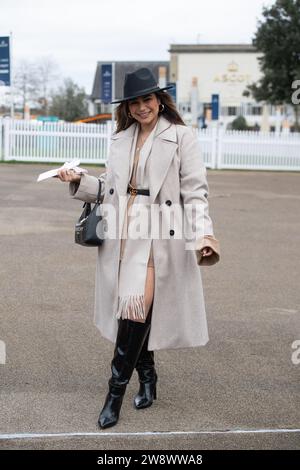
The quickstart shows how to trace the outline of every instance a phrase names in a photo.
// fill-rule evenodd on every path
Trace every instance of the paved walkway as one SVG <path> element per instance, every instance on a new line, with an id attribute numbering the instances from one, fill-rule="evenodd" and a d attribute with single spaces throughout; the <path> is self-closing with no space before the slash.
<path id="1" fill-rule="evenodd" d="M 158 398 L 150 409 L 136 411 L 131 401 L 138 387 L 137 376 L 133 377 L 127 391 L 118 425 L 106 432 L 98 430 L 96 423 L 106 392 L 113 345 L 101 337 L 93 323 L 94 282 L 96 249 L 76 246 L 73 241 L 73 228 L 83 205 L 69 197 L 67 184 L 54 179 L 36 184 L 38 174 L 52 167 L 46 165 L 0 164 L 0 282 L 1 288 L 0 339 L 6 343 L 6 364 L 0 364 L 1 388 L 0 431 L 0 448 L 188 449 L 239 448 L 281 449 L 300 448 L 300 413 L 299 382 L 300 364 L 293 364 L 292 354 L 300 360 L 291 344 L 300 338 L 300 253 L 300 173 L 228 171 L 208 171 L 210 191 L 210 212 L 214 222 L 216 236 L 221 242 L 222 258 L 218 265 L 202 268 L 210 336 L 210 340 L 206 347 L 192 349 L 161 351 L 156 353 L 158 373 Z M 97 176 L 99 169 L 90 166 L 89 172 Z"/>

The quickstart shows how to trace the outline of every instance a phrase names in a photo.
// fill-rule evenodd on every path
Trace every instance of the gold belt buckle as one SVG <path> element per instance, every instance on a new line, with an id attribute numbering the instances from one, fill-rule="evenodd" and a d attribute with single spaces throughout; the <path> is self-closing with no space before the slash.
<path id="1" fill-rule="evenodd" d="M 137 188 L 135 188 L 131 185 L 129 183 L 129 191 L 131 195 L 137 195 Z"/>

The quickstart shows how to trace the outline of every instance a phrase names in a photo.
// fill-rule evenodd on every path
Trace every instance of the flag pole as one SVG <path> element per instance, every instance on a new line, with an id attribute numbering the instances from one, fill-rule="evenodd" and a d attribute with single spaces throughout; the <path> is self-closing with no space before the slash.
<path id="1" fill-rule="evenodd" d="M 10 74 L 10 90 L 11 104 L 10 109 L 11 119 L 15 118 L 14 117 L 14 99 L 13 80 L 13 75 L 12 56 L 12 50 L 13 36 L 11 31 L 10 34 L 9 39 L 10 37 L 9 44 L 9 54 Z"/>

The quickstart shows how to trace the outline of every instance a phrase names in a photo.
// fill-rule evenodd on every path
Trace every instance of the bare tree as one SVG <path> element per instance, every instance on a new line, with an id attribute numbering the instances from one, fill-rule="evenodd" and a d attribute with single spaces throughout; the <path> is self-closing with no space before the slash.
<path id="1" fill-rule="evenodd" d="M 21 60 L 17 65 L 15 71 L 14 82 L 14 88 L 16 97 L 20 99 L 23 111 L 23 115 L 25 115 L 25 108 L 27 104 L 31 104 L 37 102 L 38 97 L 39 93 L 39 78 L 37 68 L 35 64 L 26 60 Z"/>
<path id="2" fill-rule="evenodd" d="M 48 115 L 51 95 L 51 91 L 50 87 L 55 84 L 60 77 L 59 72 L 59 68 L 56 62 L 49 56 L 45 56 L 38 59 L 37 64 L 37 70 L 39 78 L 39 91 L 40 95 L 38 100 L 41 106 L 42 111 L 44 115 Z"/>
<path id="3" fill-rule="evenodd" d="M 51 85 L 55 85 L 59 78 L 59 73 L 58 66 L 52 58 L 48 56 L 40 58 L 34 62 L 32 61 L 22 60 L 17 64 L 15 72 L 14 83 L 15 95 L 21 102 L 21 106 L 23 110 L 23 114 L 25 114 L 25 106 L 27 105 L 40 107 L 43 114 L 48 115 L 52 89 L 50 89 Z"/>

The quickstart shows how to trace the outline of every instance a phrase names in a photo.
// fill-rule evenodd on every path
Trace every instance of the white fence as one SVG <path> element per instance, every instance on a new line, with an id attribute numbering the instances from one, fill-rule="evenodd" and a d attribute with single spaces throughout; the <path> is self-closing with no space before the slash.
<path id="1" fill-rule="evenodd" d="M 108 153 L 112 129 L 111 122 L 100 124 L 49 123 L 4 119 L 0 125 L 3 129 L 3 141 L 1 142 L 2 128 L 0 134 L 0 152 L 2 150 L 2 159 L 6 161 L 12 160 L 23 161 L 50 162 L 63 162 L 77 157 L 83 163 L 105 163 Z M 198 137 L 201 144 L 203 158 L 206 166 L 215 169 L 243 169 L 300 171 L 300 133 L 281 134 L 241 131 L 225 131 L 221 129 L 213 128 L 198 131 Z"/>
<path id="2" fill-rule="evenodd" d="M 202 145 L 204 161 L 208 167 L 215 168 L 269 170 L 288 170 L 286 171 L 300 170 L 300 133 L 281 134 L 245 131 L 226 131 L 214 128 L 209 130 L 202 130 L 198 132 L 199 139 Z"/>
<path id="3" fill-rule="evenodd" d="M 5 119 L 4 121 L 4 160 L 32 161 L 49 162 L 62 162 L 75 158 L 79 158 L 82 162 L 91 163 L 104 163 L 107 158 L 111 132 L 111 122 L 97 125 L 93 124 L 55 123 Z"/>

